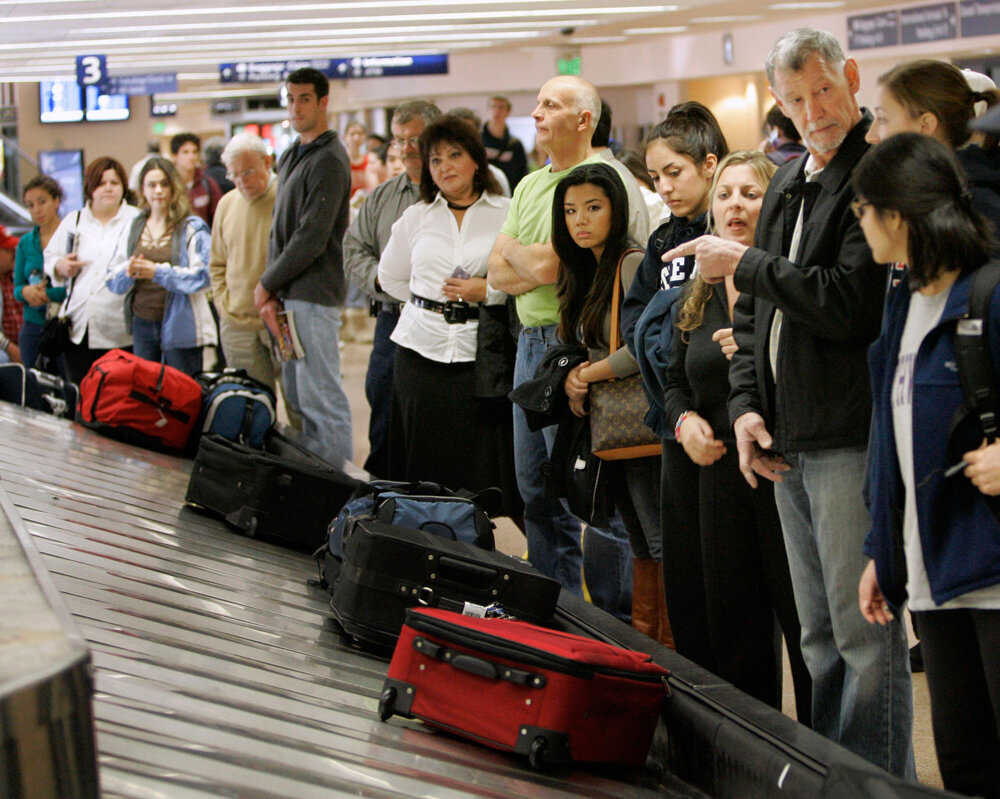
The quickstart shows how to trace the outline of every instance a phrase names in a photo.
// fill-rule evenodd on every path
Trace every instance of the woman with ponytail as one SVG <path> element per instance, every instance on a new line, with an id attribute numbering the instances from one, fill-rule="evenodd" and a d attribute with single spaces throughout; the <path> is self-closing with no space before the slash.
<path id="1" fill-rule="evenodd" d="M 879 94 L 874 110 L 875 119 L 866 138 L 869 142 L 876 144 L 897 133 L 910 132 L 931 136 L 954 151 L 964 171 L 975 208 L 991 221 L 995 233 L 1000 230 L 1000 175 L 995 166 L 997 144 L 995 136 L 990 136 L 981 144 L 975 143 L 968 125 L 977 115 L 977 105 L 982 109 L 995 105 L 1000 97 L 999 90 L 974 91 L 970 86 L 968 76 L 955 66 L 947 62 L 925 59 L 900 64 L 878 78 Z"/>
<path id="2" fill-rule="evenodd" d="M 958 793 L 1000 799 L 1000 526 L 986 499 L 1000 494 L 1000 442 L 986 443 L 978 414 L 965 412 L 965 396 L 956 364 L 956 333 L 968 332 L 971 288 L 994 247 L 989 223 L 976 209 L 955 154 L 929 136 L 901 132 L 869 151 L 854 171 L 855 211 L 876 263 L 906 262 L 908 279 L 888 295 L 881 336 L 869 350 L 874 412 L 868 459 L 868 499 L 873 524 L 863 547 L 869 559 L 859 585 L 860 612 L 870 623 L 888 624 L 906 602 L 919 625 L 937 755 L 945 787 Z M 1000 291 L 994 285 L 981 331 L 995 369 L 1000 362 Z"/>

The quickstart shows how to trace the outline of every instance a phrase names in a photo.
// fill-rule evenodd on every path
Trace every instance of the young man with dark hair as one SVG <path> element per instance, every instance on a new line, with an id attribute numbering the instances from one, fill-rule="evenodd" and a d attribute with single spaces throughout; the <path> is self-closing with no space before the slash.
<path id="1" fill-rule="evenodd" d="M 222 192 L 217 183 L 210 177 L 206 175 L 201 164 L 201 142 L 199 137 L 192 133 L 186 132 L 174 135 L 170 141 L 171 158 L 184 184 L 188 190 L 192 213 L 198 215 L 210 226 L 213 221 L 216 207 L 222 196 Z"/>
<path id="2" fill-rule="evenodd" d="M 302 359 L 286 361 L 282 368 L 287 399 L 303 418 L 303 434 L 322 452 L 337 460 L 350 460 L 353 454 L 351 411 L 341 382 L 338 337 L 341 322 L 340 309 L 347 295 L 343 265 L 343 240 L 349 217 L 350 166 L 347 153 L 327 121 L 328 80 L 319 70 L 304 68 L 291 72 L 286 79 L 289 120 L 299 137 L 280 157 L 277 170 L 278 184 L 265 270 L 254 290 L 254 302 L 268 326 L 275 330 L 275 315 L 280 308 L 294 313 L 294 322 L 305 353 Z"/>
<path id="3" fill-rule="evenodd" d="M 511 191 L 515 189 L 518 183 L 528 172 L 527 158 L 523 144 L 520 140 L 512 136 L 506 124 L 506 120 L 511 111 L 511 103 L 505 96 L 495 96 L 490 98 L 487 108 L 489 113 L 488 118 L 482 129 L 482 138 L 489 162 L 500 169 L 506 175 Z"/>

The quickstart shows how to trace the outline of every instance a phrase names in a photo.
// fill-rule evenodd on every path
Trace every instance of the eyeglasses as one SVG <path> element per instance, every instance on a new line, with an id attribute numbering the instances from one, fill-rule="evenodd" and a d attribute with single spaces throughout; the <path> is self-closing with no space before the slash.
<path id="1" fill-rule="evenodd" d="M 851 202 L 850 207 L 856 218 L 860 220 L 864 213 L 864 209 L 867 207 L 872 206 L 872 203 L 867 201 L 855 199 Z"/>
<path id="2" fill-rule="evenodd" d="M 243 182 L 257 173 L 260 167 L 252 167 L 254 168 L 245 169 L 238 173 L 227 173 L 227 178 L 233 182 Z"/>
<path id="3" fill-rule="evenodd" d="M 402 150 L 405 150 L 408 144 L 412 148 L 416 149 L 419 148 L 420 136 L 413 136 L 408 138 L 403 138 L 395 137 L 391 140 Z"/>

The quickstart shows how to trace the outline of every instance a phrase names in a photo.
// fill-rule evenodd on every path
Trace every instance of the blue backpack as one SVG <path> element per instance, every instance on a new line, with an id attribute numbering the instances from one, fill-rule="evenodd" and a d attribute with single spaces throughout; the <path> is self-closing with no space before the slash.
<path id="1" fill-rule="evenodd" d="M 419 529 L 444 538 L 470 544 L 491 552 L 495 549 L 494 524 L 481 504 L 493 511 L 501 506 L 501 490 L 493 488 L 476 493 L 461 491 L 454 492 L 435 482 L 400 482 L 377 480 L 362 484 L 329 525 L 327 544 L 316 553 L 322 572 L 322 583 L 332 592 L 342 561 L 345 541 L 350 535 L 355 520 L 359 518 L 370 519 L 410 529 Z"/>
<path id="2" fill-rule="evenodd" d="M 248 376 L 243 369 L 226 369 L 220 373 L 203 373 L 199 378 L 204 393 L 202 433 L 220 435 L 234 442 L 255 448 L 261 448 L 266 433 L 276 421 L 275 396 L 268 386 Z"/>

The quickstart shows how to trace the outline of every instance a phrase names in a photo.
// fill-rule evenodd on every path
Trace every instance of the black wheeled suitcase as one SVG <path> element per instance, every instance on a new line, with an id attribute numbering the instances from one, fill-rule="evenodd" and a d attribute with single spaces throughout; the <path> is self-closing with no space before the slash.
<path id="1" fill-rule="evenodd" d="M 202 436 L 194 463 L 185 499 L 190 504 L 214 512 L 232 526 L 252 537 L 267 536 L 293 547 L 313 551 L 325 540 L 327 526 L 356 489 L 360 482 L 272 429 L 265 437 L 262 449 L 246 446 L 217 435 Z"/>
<path id="2" fill-rule="evenodd" d="M 74 418 L 78 401 L 78 389 L 76 385 L 57 376 L 34 368 L 27 368 L 21 363 L 0 364 L 0 400 L 9 402 L 62 417 Z"/>
<path id="3" fill-rule="evenodd" d="M 370 519 L 356 518 L 345 533 L 343 559 L 331 602 L 334 616 L 346 632 L 360 642 L 382 648 L 392 648 L 396 643 L 405 619 L 406 609 L 418 605 L 438 607 L 468 614 L 486 616 L 501 615 L 541 624 L 551 622 L 560 591 L 559 582 L 543 575 L 525 561 L 499 552 L 487 551 L 472 545 L 443 538 L 424 531 L 400 527 Z"/>

